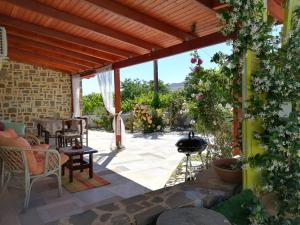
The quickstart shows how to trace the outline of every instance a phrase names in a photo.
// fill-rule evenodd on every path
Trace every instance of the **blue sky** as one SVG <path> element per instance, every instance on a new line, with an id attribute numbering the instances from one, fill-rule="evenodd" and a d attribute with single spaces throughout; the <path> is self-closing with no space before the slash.
<path id="1" fill-rule="evenodd" d="M 184 53 L 168 57 L 158 60 L 158 73 L 159 79 L 167 83 L 178 83 L 183 81 L 188 73 L 189 75 L 191 65 L 190 60 L 191 56 L 191 52 Z M 135 79 L 137 78 L 148 81 L 153 79 L 153 62 L 151 61 L 146 63 L 136 65 L 121 69 L 120 74 L 121 81 L 127 78 Z M 212 68 L 216 66 L 215 64 L 210 62 L 212 56 L 217 52 L 221 51 L 225 53 L 230 53 L 231 47 L 224 43 L 204 48 L 198 50 L 199 54 L 203 61 L 203 68 Z M 83 79 L 83 95 L 87 95 L 93 92 L 99 92 L 97 79 L 96 77 L 89 79 Z"/>

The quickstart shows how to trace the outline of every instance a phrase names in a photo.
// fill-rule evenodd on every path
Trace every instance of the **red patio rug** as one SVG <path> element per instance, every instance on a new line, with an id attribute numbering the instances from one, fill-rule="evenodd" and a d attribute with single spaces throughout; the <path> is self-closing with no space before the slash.
<path id="1" fill-rule="evenodd" d="M 70 192 L 78 192 L 107 185 L 111 183 L 102 178 L 98 176 L 94 173 L 93 178 L 89 178 L 88 168 L 81 173 L 80 171 L 74 171 L 73 174 L 73 181 L 71 184 L 69 181 L 69 173 L 68 169 L 65 169 L 65 174 L 62 178 L 62 184 L 64 188 Z"/>

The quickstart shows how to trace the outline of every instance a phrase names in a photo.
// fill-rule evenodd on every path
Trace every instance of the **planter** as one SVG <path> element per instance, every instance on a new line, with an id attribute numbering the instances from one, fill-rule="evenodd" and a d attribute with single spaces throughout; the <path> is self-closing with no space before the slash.
<path id="1" fill-rule="evenodd" d="M 229 165 L 236 162 L 238 160 L 234 158 L 225 158 L 227 159 L 222 159 L 216 160 L 212 162 L 212 166 L 214 169 L 214 170 L 221 180 L 231 183 L 242 183 L 242 169 L 233 169 L 235 170 L 230 169 L 226 169 L 223 167 L 229 167 Z"/>

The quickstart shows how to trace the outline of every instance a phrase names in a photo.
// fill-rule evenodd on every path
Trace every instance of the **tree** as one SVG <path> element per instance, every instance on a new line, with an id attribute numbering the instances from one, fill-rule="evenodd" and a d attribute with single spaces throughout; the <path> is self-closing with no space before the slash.
<path id="1" fill-rule="evenodd" d="M 82 101 L 83 99 L 83 114 L 86 115 L 90 115 L 94 113 L 96 109 L 104 107 L 104 105 L 101 94 L 99 93 L 92 93 L 86 96 L 83 96 Z"/>
<path id="2" fill-rule="evenodd" d="M 121 97 L 122 101 L 131 100 L 132 100 L 137 96 L 139 96 L 143 94 L 143 93 L 147 93 L 149 89 L 149 86 L 146 81 L 141 80 L 137 79 L 132 80 L 127 78 L 122 82 L 121 83 Z"/>

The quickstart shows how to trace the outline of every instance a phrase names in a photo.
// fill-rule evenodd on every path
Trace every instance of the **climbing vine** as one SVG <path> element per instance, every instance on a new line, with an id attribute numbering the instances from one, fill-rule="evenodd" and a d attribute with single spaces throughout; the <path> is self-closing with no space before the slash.
<path id="1" fill-rule="evenodd" d="M 267 215 L 259 206 L 255 207 L 250 218 L 251 224 L 269 225 L 274 224 L 292 224 L 293 220 L 300 216 L 300 113 L 299 105 L 300 89 L 300 12 L 299 8 L 294 13 L 291 30 L 284 40 L 272 35 L 273 22 L 266 18 L 264 0 L 226 0 L 222 2 L 228 3 L 228 9 L 220 14 L 220 19 L 224 25 L 222 31 L 226 35 L 236 35 L 232 43 L 233 49 L 233 55 L 216 54 L 212 60 L 222 65 L 222 71 L 233 74 L 238 86 L 236 90 L 237 96 L 241 96 L 241 80 L 244 62 L 243 57 L 249 49 L 255 54 L 258 62 L 257 70 L 252 76 L 252 90 L 253 94 L 245 106 L 246 112 L 243 119 L 253 119 L 260 122 L 260 126 L 254 135 L 255 139 L 259 140 L 264 150 L 264 154 L 258 154 L 248 160 L 251 167 L 260 168 L 262 175 L 262 193 L 275 193 L 279 205 L 276 215 Z"/>

